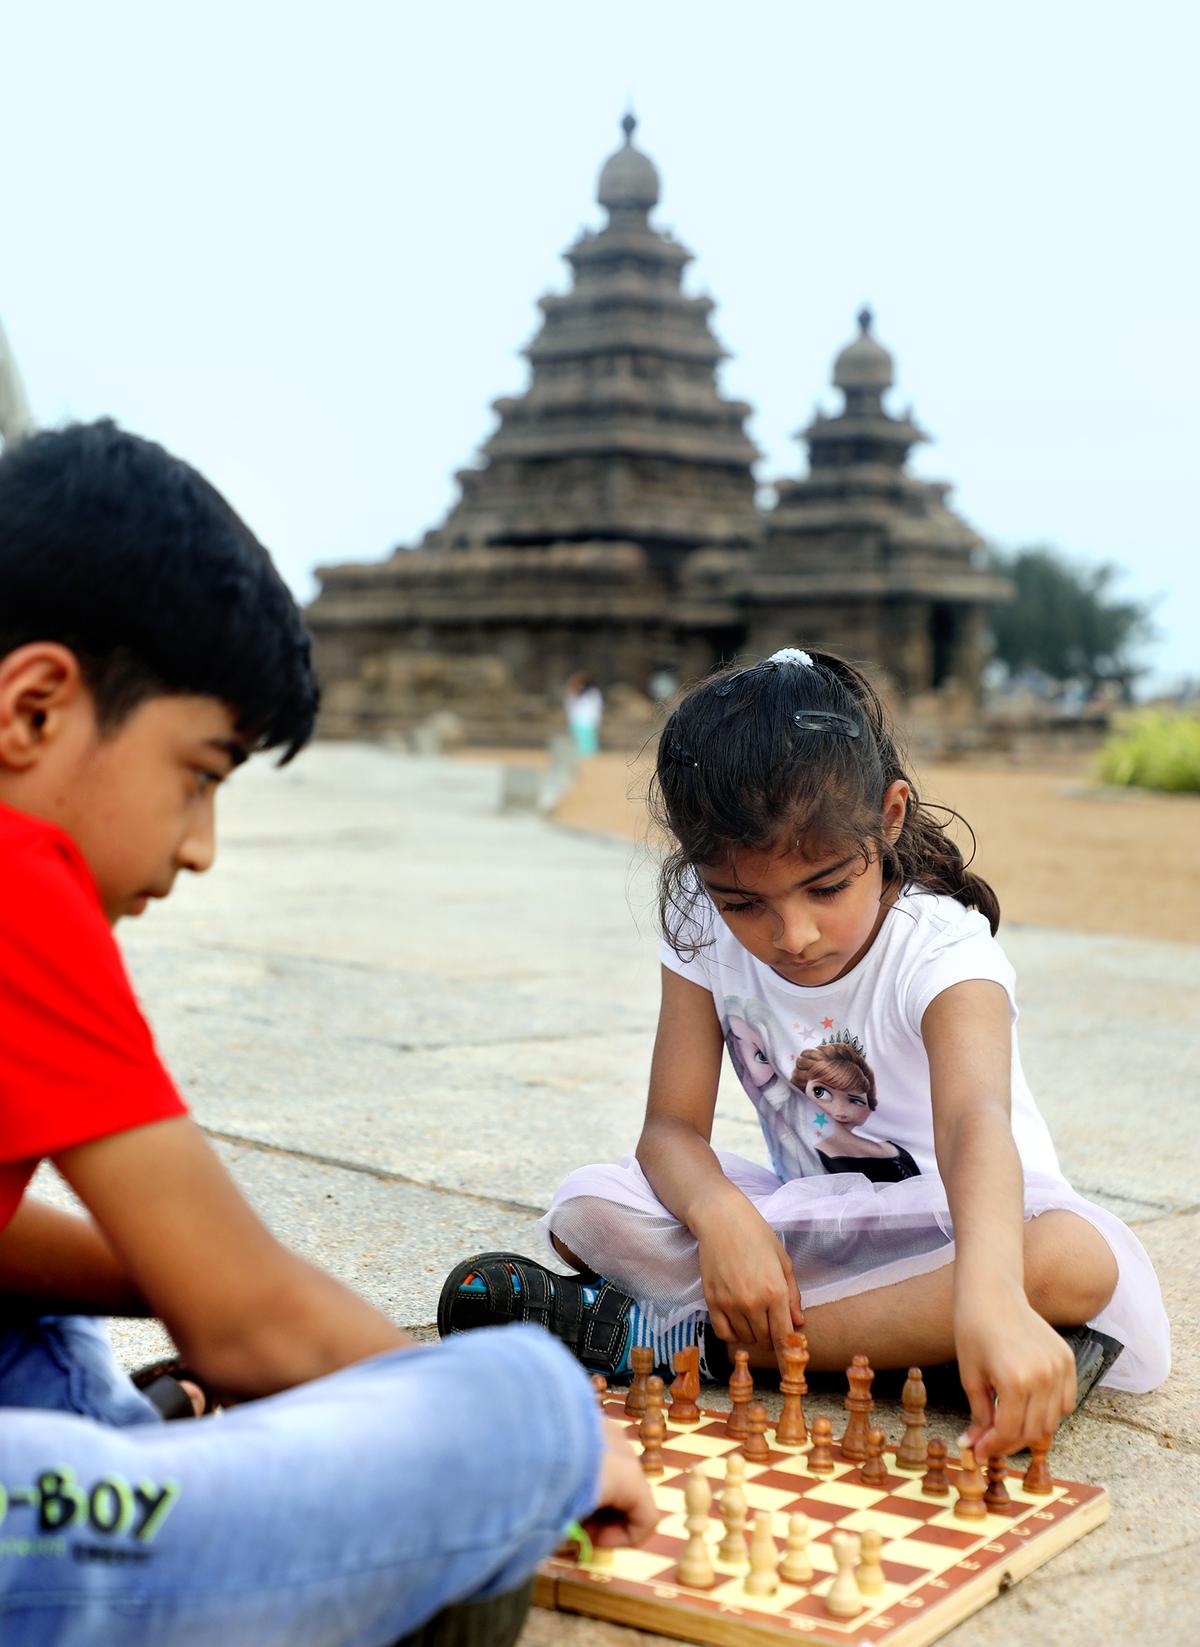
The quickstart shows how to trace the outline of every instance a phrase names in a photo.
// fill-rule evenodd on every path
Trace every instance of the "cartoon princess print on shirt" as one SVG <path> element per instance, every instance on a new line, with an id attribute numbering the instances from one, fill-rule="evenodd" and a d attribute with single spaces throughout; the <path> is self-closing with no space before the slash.
<path id="1" fill-rule="evenodd" d="M 878 1107 L 874 1074 L 856 1037 L 843 1031 L 794 1058 L 790 1081 L 782 1072 L 790 1057 L 772 1044 L 779 1027 L 765 1002 L 751 998 L 726 997 L 725 1043 L 733 1068 L 758 1113 L 774 1170 L 784 1179 L 816 1174 L 858 1172 L 874 1182 L 894 1182 L 919 1175 L 920 1169 L 908 1151 L 893 1142 L 861 1136 L 857 1131 Z"/>
<path id="2" fill-rule="evenodd" d="M 855 1035 L 841 1031 L 818 1046 L 804 1050 L 795 1061 L 790 1083 L 806 1100 L 807 1115 L 801 1125 L 810 1137 L 815 1135 L 815 1147 L 827 1172 L 858 1172 L 876 1182 L 899 1181 L 920 1175 L 920 1168 L 906 1149 L 890 1141 L 860 1136 L 857 1130 L 878 1107 L 874 1074 Z"/>

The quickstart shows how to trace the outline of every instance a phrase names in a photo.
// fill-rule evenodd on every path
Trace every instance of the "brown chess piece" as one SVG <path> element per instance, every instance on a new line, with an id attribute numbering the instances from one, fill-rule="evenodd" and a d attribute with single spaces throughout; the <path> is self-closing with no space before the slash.
<path id="1" fill-rule="evenodd" d="M 997 1455 L 987 1459 L 987 1486 L 984 1496 L 984 1502 L 989 1510 L 997 1510 L 1011 1504 L 1012 1500 L 1006 1486 L 1006 1474 L 1007 1458 Z"/>
<path id="2" fill-rule="evenodd" d="M 731 1410 L 726 1426 L 726 1434 L 742 1442 L 748 1434 L 746 1415 L 747 1409 L 753 1398 L 754 1385 L 748 1362 L 748 1352 L 741 1348 L 733 1350 L 734 1367 L 729 1383 Z"/>
<path id="3" fill-rule="evenodd" d="M 591 1383 L 596 1396 L 598 1405 L 601 1411 L 604 1412 L 608 1386 L 605 1376 L 600 1373 L 592 1373 L 591 1378 Z"/>
<path id="4" fill-rule="evenodd" d="M 676 1376 L 670 1388 L 670 1416 L 673 1423 L 681 1425 L 694 1425 L 700 1421 L 700 1412 L 697 1401 L 700 1389 L 698 1344 L 675 1352 L 673 1359 Z"/>
<path id="5" fill-rule="evenodd" d="M 628 1417 L 639 1417 L 644 1413 L 646 1404 L 645 1398 L 646 1382 L 653 1370 L 654 1354 L 651 1346 L 636 1346 L 630 1350 L 630 1360 L 633 1371 L 633 1376 L 625 1399 L 624 1410 Z"/>
<path id="6" fill-rule="evenodd" d="M 876 1428 L 869 1430 L 866 1443 L 867 1456 L 860 1473 L 860 1478 L 863 1484 L 873 1486 L 885 1485 L 890 1477 L 883 1456 L 886 1437 L 881 1429 Z"/>
<path id="7" fill-rule="evenodd" d="M 866 1458 L 866 1439 L 869 1427 L 868 1418 L 875 1405 L 869 1391 L 874 1374 L 865 1355 L 855 1355 L 847 1372 L 850 1389 L 843 1403 L 850 1413 L 850 1418 L 840 1441 L 841 1455 L 848 1460 L 861 1461 Z"/>
<path id="8" fill-rule="evenodd" d="M 1052 1435 L 1045 1435 L 1030 1444 L 1031 1461 L 1022 1481 L 1022 1486 L 1026 1492 L 1036 1495 L 1049 1495 L 1053 1490 L 1053 1481 L 1047 1465 L 1047 1458 L 1052 1442 Z"/>
<path id="9" fill-rule="evenodd" d="M 944 1442 L 935 1437 L 929 1440 L 927 1449 L 928 1467 L 922 1481 L 922 1492 L 927 1495 L 937 1497 L 949 1496 L 949 1481 L 946 1465 L 947 1448 Z"/>
<path id="10" fill-rule="evenodd" d="M 984 1481 L 976 1462 L 973 1450 L 965 1445 L 961 1453 L 957 1485 L 957 1498 L 952 1512 L 957 1519 L 986 1519 L 987 1509 L 984 1500 Z"/>
<path id="11" fill-rule="evenodd" d="M 832 1426 L 830 1420 L 824 1417 L 817 1417 L 812 1424 L 812 1447 L 808 1456 L 808 1469 L 813 1474 L 829 1474 L 834 1471 L 835 1463 L 832 1452 Z"/>
<path id="12" fill-rule="evenodd" d="M 665 1406 L 665 1388 L 663 1380 L 657 1374 L 651 1374 L 646 1381 L 646 1412 L 656 1408 L 663 1420 L 664 1437 L 667 1431 L 668 1421 Z"/>
<path id="13" fill-rule="evenodd" d="M 902 1413 L 905 1426 L 904 1434 L 896 1453 L 896 1467 L 903 1471 L 924 1471 L 927 1461 L 927 1447 L 925 1429 L 926 1420 L 925 1416 L 927 1397 L 921 1369 L 910 1367 L 902 1393 Z"/>
<path id="14" fill-rule="evenodd" d="M 793 1332 L 784 1337 L 781 1355 L 784 1370 L 781 1380 L 781 1390 L 784 1397 L 781 1415 L 775 1434 L 775 1447 L 785 1450 L 795 1450 L 801 1448 L 807 1440 L 807 1427 L 801 1399 L 808 1389 L 804 1374 L 809 1357 L 806 1336 L 800 1332 Z"/>
<path id="15" fill-rule="evenodd" d="M 649 1406 L 642 1417 L 639 1429 L 639 1438 L 642 1445 L 641 1467 L 645 1476 L 656 1476 L 664 1473 L 663 1445 L 665 1440 L 665 1420 L 661 1408 Z"/>
<path id="16" fill-rule="evenodd" d="M 765 1435 L 768 1424 L 767 1410 L 761 1401 L 753 1401 L 747 1409 L 747 1419 L 748 1433 L 743 1442 L 742 1451 L 746 1459 L 750 1462 L 761 1463 L 769 1460 L 770 1452 Z"/>

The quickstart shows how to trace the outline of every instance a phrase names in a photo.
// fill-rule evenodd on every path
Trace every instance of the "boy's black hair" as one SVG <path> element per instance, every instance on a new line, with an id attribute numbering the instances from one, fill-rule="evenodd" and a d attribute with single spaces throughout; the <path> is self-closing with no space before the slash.
<path id="1" fill-rule="evenodd" d="M 291 759 L 312 735 L 318 699 L 307 633 L 295 602 L 266 551 L 223 497 L 198 472 L 163 448 L 103 420 L 33 435 L 6 449 L 0 460 L 0 657 L 31 641 L 57 641 L 77 654 L 103 731 L 112 732 L 144 701 L 154 696 L 191 694 L 216 698 L 231 707 L 240 732 L 259 749 L 283 748 L 282 762 Z"/>

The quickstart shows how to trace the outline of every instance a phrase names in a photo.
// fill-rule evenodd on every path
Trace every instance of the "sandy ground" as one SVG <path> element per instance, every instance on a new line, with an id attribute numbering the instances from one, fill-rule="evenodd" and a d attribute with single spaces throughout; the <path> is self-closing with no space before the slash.
<path id="1" fill-rule="evenodd" d="M 1200 798 L 1097 788 L 1084 761 L 1039 769 L 963 764 L 930 764 L 913 774 L 923 799 L 951 805 L 972 823 L 978 844 L 975 868 L 996 888 L 1006 922 L 1193 942 L 1200 930 Z M 634 757 L 604 753 L 582 765 L 573 788 L 556 809 L 555 819 L 566 826 L 644 840 L 648 827 L 644 805 L 647 771 Z M 960 844 L 970 839 L 958 828 Z"/>

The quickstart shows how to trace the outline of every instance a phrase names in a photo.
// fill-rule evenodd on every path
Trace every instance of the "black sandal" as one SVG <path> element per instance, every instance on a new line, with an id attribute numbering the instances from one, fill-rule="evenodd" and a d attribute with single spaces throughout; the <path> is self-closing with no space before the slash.
<path id="1" fill-rule="evenodd" d="M 221 1404 L 203 1382 L 178 1356 L 147 1365 L 131 1374 L 131 1381 L 159 1412 L 164 1421 L 175 1421 L 197 1417 L 190 1396 L 182 1387 L 181 1379 L 193 1383 L 200 1389 L 205 1401 L 204 1414 L 210 1414 Z"/>
<path id="2" fill-rule="evenodd" d="M 603 1279 L 594 1284 L 575 1276 L 556 1273 L 535 1261 L 513 1253 L 495 1252 L 476 1255 L 454 1267 L 443 1286 L 438 1304 L 437 1325 L 440 1336 L 517 1322 L 538 1324 L 560 1339 L 587 1368 L 615 1378 L 624 1362 L 631 1329 L 632 1298 Z"/>

